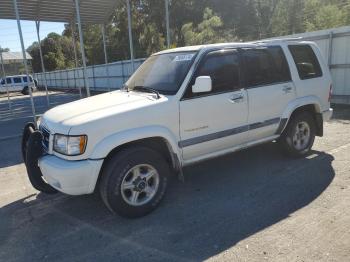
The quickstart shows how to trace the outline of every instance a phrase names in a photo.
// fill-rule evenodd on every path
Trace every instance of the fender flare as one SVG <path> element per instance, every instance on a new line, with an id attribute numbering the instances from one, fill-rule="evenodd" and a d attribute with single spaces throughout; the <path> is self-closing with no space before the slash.
<path id="1" fill-rule="evenodd" d="M 111 151 L 117 147 L 127 143 L 143 139 L 158 137 L 164 139 L 168 146 L 172 151 L 171 153 L 176 154 L 180 161 L 182 154 L 177 146 L 177 139 L 175 135 L 168 129 L 164 127 L 160 126 L 147 126 L 145 127 L 125 130 L 118 132 L 106 137 L 96 144 L 89 158 L 92 159 L 101 159 L 106 158 Z"/>
<path id="2" fill-rule="evenodd" d="M 316 113 L 321 114 L 322 111 L 321 102 L 319 98 L 315 96 L 305 96 L 307 97 L 302 97 L 294 100 L 289 103 L 283 113 L 281 117 L 280 125 L 277 130 L 275 134 L 282 134 L 287 125 L 289 121 L 291 116 L 295 110 L 301 107 L 309 105 L 313 105 L 315 108 Z"/>

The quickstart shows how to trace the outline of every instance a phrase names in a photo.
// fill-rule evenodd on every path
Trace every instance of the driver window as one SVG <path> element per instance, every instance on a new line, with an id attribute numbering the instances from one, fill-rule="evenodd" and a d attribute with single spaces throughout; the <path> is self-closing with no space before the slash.
<path id="1" fill-rule="evenodd" d="M 240 89 L 239 72 L 239 58 L 237 50 L 222 50 L 220 51 L 215 51 L 207 54 L 200 64 L 196 71 L 192 80 L 185 93 L 184 98 L 187 99 L 196 97 L 200 96 L 204 96 L 223 93 L 227 92 L 231 92 L 236 89 Z M 212 80 L 212 91 L 207 93 L 198 93 L 196 94 L 192 93 L 192 86 L 195 82 L 195 79 L 200 76 L 210 76 Z"/>

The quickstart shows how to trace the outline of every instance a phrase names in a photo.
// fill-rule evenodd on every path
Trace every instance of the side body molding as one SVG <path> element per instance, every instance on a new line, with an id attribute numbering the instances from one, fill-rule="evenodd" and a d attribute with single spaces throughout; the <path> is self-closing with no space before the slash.
<path id="1" fill-rule="evenodd" d="M 177 155 L 179 159 L 182 159 L 182 155 L 179 150 L 177 146 L 177 139 L 175 135 L 168 129 L 162 126 L 146 126 L 146 127 L 131 129 L 118 132 L 104 138 L 104 139 L 97 143 L 93 150 L 93 151 L 89 158 L 92 159 L 100 159 L 104 158 L 115 148 L 126 143 L 131 142 L 138 140 L 143 139 L 154 137 L 160 137 L 164 139 L 168 144 L 173 152 Z"/>

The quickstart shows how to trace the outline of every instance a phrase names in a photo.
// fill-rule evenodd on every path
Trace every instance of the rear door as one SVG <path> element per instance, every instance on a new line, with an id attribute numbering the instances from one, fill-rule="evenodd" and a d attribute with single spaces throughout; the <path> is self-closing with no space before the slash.
<path id="1" fill-rule="evenodd" d="M 272 136 L 276 133 L 281 117 L 289 102 L 295 98 L 295 87 L 292 81 L 288 64 L 281 46 L 269 46 L 267 47 L 249 48 L 243 49 L 243 54 L 245 69 L 244 68 L 245 85 L 247 89 L 249 102 L 249 114 L 248 118 L 249 130 L 249 141 L 255 141 Z"/>

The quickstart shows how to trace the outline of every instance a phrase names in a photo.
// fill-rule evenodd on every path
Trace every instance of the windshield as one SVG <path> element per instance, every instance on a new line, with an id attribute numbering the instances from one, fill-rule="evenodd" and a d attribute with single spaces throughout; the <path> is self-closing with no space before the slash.
<path id="1" fill-rule="evenodd" d="M 176 94 L 186 75 L 189 69 L 192 64 L 195 57 L 196 52 L 175 52 L 173 53 L 169 53 L 151 56 L 145 61 L 126 83 L 126 87 L 130 90 L 133 90 L 135 87 L 135 91 L 140 87 L 153 89 L 157 91 L 162 94 L 172 95 Z"/>

